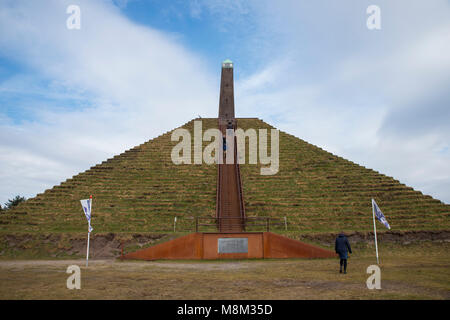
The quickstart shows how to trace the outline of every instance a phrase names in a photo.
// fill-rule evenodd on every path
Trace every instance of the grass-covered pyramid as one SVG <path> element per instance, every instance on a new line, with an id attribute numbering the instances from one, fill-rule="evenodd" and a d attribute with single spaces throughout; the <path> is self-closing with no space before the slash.
<path id="1" fill-rule="evenodd" d="M 172 148 L 177 142 L 171 142 L 171 131 L 103 162 L 30 199 L 0 216 L 1 232 L 35 232 L 39 233 L 66 232 L 84 232 L 87 226 L 79 201 L 93 194 L 94 198 L 92 223 L 96 232 L 169 232 L 173 230 L 173 219 L 177 215 L 179 224 L 187 226 L 192 222 L 188 217 L 214 215 L 215 211 L 217 169 L 215 165 L 174 165 L 170 156 Z M 280 171 L 274 176 L 260 176 L 259 165 L 246 164 L 241 166 L 245 205 L 247 216 L 269 216 L 279 218 L 287 217 L 289 231 L 306 232 L 370 231 L 372 227 L 371 197 L 375 199 L 385 214 L 393 230 L 450 230 L 450 206 L 402 184 L 397 180 L 334 155 L 289 134 L 280 131 Z M 273 128 L 257 118 L 238 119 L 238 127 L 245 129 Z M 217 127 L 217 119 L 202 119 L 204 129 Z M 182 127 L 190 130 L 193 139 L 193 120 Z"/>

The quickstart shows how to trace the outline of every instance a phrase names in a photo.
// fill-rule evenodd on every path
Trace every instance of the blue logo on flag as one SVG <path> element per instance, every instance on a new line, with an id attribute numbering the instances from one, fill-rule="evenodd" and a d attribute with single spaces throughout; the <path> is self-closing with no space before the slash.
<path id="1" fill-rule="evenodd" d="M 86 217 L 89 222 L 91 218 L 91 200 L 89 199 L 87 200 L 80 200 L 81 202 L 82 207 Z"/>
<path id="2" fill-rule="evenodd" d="M 90 224 L 91 217 L 92 199 L 83 199 L 85 200 L 80 200 L 82 207 L 89 225 L 89 234 L 93 229 Z"/>
<path id="3" fill-rule="evenodd" d="M 384 215 L 374 200 L 372 200 L 373 202 L 374 212 L 377 219 L 384 225 L 389 229 L 390 229 L 390 226 L 386 219 Z"/>

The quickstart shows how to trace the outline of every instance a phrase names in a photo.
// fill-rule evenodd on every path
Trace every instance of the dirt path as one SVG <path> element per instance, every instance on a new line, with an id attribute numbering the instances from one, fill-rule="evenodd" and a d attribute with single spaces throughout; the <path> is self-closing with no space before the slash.
<path id="1" fill-rule="evenodd" d="M 267 263 L 264 261 L 248 261 L 244 262 L 232 261 L 225 262 L 221 261 L 191 262 L 167 261 L 168 262 L 142 261 L 121 261 L 117 259 L 101 259 L 97 260 L 89 260 L 89 267 L 93 268 L 104 267 L 134 269 L 154 267 L 161 268 L 168 268 L 186 270 L 210 271 L 213 270 L 234 270 L 256 268 Z M 31 267 L 58 268 L 71 265 L 77 265 L 81 267 L 85 266 L 87 260 L 81 259 L 77 260 L 12 260 L 0 261 L 0 268 L 24 270 Z"/>
<path id="2" fill-rule="evenodd" d="M 123 261 L 113 259 L 91 260 L 88 268 L 85 267 L 85 260 L 28 260 L 0 261 L 0 299 L 255 299 L 259 300 L 270 299 L 450 299 L 450 260 L 448 245 L 430 245 L 422 256 L 417 256 L 417 250 L 398 248 L 389 255 L 384 251 L 382 269 L 382 290 L 369 290 L 366 286 L 367 273 L 366 268 L 373 263 L 372 252 L 361 252 L 349 260 L 349 273 L 345 275 L 338 273 L 338 261 L 334 259 L 308 259 L 221 261 Z M 81 267 L 81 290 L 70 290 L 66 288 L 66 281 L 69 276 L 66 272 L 67 267 L 74 264 Z M 415 263 L 419 258 L 420 264 Z"/>

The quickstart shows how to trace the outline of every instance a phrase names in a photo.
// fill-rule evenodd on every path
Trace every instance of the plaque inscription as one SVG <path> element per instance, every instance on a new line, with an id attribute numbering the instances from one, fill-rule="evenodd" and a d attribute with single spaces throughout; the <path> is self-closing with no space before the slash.
<path id="1" fill-rule="evenodd" d="M 218 253 L 248 253 L 248 238 L 219 238 L 218 241 Z"/>

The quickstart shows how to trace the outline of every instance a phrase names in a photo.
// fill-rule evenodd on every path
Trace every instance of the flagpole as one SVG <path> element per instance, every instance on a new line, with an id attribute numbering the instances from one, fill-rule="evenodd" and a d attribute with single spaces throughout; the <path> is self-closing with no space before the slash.
<path id="1" fill-rule="evenodd" d="M 90 219 L 88 222 L 88 237 L 87 248 L 86 263 L 86 267 L 88 267 L 89 252 L 90 240 L 90 231 L 91 233 Z M 92 217 L 92 203 L 93 203 L 92 199 L 92 195 L 90 195 L 90 217 Z"/>
<path id="2" fill-rule="evenodd" d="M 88 267 L 89 252 L 90 236 L 90 224 L 89 222 L 88 237 L 87 248 L 86 263 L 86 267 Z"/>
<path id="3" fill-rule="evenodd" d="M 375 221 L 374 204 L 374 199 L 372 199 L 372 206 L 373 220 L 374 230 L 375 242 L 376 252 L 377 264 L 379 264 L 378 252 L 377 241 L 376 225 Z"/>

